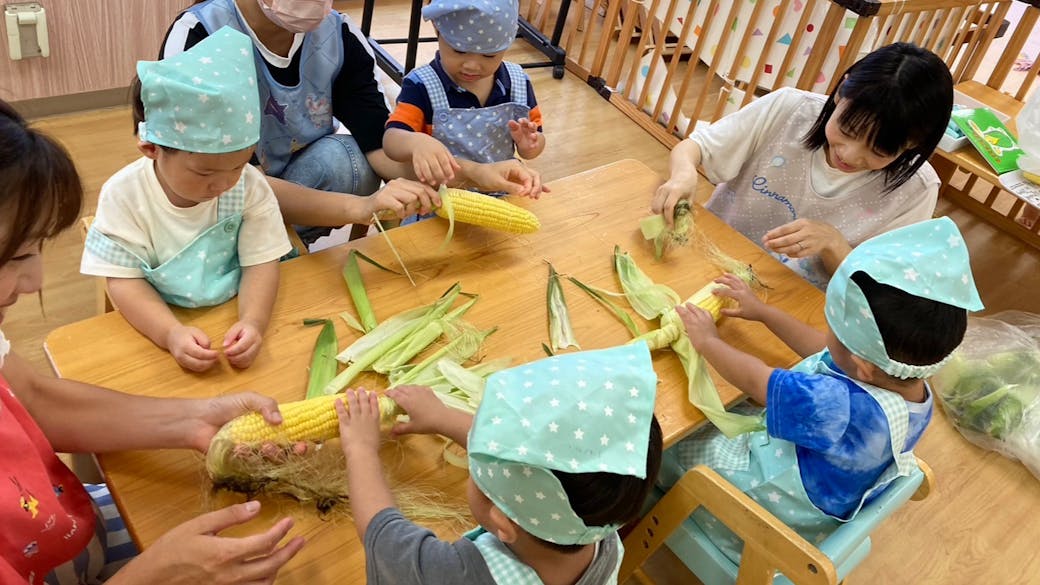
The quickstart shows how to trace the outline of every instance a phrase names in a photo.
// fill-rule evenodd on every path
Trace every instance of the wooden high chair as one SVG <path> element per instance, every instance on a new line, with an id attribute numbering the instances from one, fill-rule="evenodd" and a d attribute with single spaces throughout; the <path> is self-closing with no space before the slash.
<path id="1" fill-rule="evenodd" d="M 106 279 L 102 277 L 96 277 L 96 309 L 98 314 L 110 312 L 116 308 L 108 293 L 106 285 Z M 292 226 L 287 224 L 286 229 L 289 240 L 294 249 L 298 255 L 303 255 L 308 253 L 308 248 L 302 241 Z M 94 220 L 93 214 L 80 218 L 80 232 L 82 240 L 85 243 L 88 231 Z"/>
<path id="2" fill-rule="evenodd" d="M 690 470 L 661 497 L 651 509 L 624 540 L 625 553 L 619 574 L 619 583 L 624 583 L 631 577 L 645 585 L 654 583 L 641 569 L 645 560 L 663 544 L 667 545 L 704 585 L 767 585 L 771 583 L 807 585 L 833 585 L 840 582 L 869 553 L 871 532 L 887 517 L 909 499 L 923 500 L 934 486 L 934 477 L 930 468 L 918 458 L 919 469 L 909 476 L 898 478 L 879 496 L 863 508 L 853 521 L 843 524 L 817 547 L 803 538 L 709 467 L 699 465 Z M 736 565 L 720 552 L 689 517 L 701 505 L 745 542 L 740 565 Z"/>

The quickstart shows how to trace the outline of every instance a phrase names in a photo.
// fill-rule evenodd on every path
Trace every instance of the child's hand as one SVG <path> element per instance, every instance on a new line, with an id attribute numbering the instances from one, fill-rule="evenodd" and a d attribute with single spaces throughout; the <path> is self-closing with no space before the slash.
<path id="1" fill-rule="evenodd" d="M 217 362 L 219 353 L 211 348 L 210 338 L 199 328 L 179 325 L 170 329 L 167 334 L 166 345 L 167 349 L 181 367 L 196 372 L 202 372 L 207 370 Z"/>
<path id="2" fill-rule="evenodd" d="M 725 286 L 714 289 L 713 293 L 718 296 L 733 299 L 739 303 L 737 307 L 722 308 L 721 314 L 728 316 L 741 318 L 760 322 L 763 310 L 768 306 L 758 298 L 745 281 L 733 274 L 728 273 L 718 278 L 714 282 Z"/>
<path id="3" fill-rule="evenodd" d="M 651 201 L 651 209 L 653 213 L 661 214 L 667 226 L 671 228 L 674 221 L 674 210 L 679 201 L 685 199 L 692 202 L 696 189 L 698 173 L 694 170 L 691 174 L 674 175 L 657 189 Z"/>
<path id="4" fill-rule="evenodd" d="M 254 361 L 260 350 L 262 343 L 262 333 L 256 325 L 248 321 L 238 321 L 226 333 L 223 343 L 223 349 L 229 363 L 234 367 L 242 369 L 249 367 Z"/>
<path id="5" fill-rule="evenodd" d="M 363 453 L 378 454 L 381 439 L 380 434 L 380 411 L 378 401 L 378 395 L 374 392 L 368 392 L 362 389 L 357 390 L 349 389 L 346 392 L 346 407 L 341 399 L 335 400 L 335 406 L 339 420 L 339 426 L 342 451 L 349 462 L 352 455 Z"/>
<path id="6" fill-rule="evenodd" d="M 525 196 L 537 200 L 542 194 L 551 190 L 542 183 L 540 173 L 529 167 L 521 161 L 514 159 L 509 159 L 504 161 L 482 164 L 476 164 L 469 174 L 469 179 L 485 191 L 502 191 L 512 195 Z"/>
<path id="7" fill-rule="evenodd" d="M 428 214 L 435 208 L 441 206 L 441 200 L 436 190 L 425 184 L 415 181 L 397 178 L 390 181 L 381 189 L 375 193 L 364 198 L 367 216 L 353 223 L 371 223 L 373 214 L 379 215 L 380 219 L 384 218 L 383 212 L 390 209 L 400 220 L 413 213 Z"/>
<path id="8" fill-rule="evenodd" d="M 445 145 L 431 136 L 425 134 L 417 133 L 413 144 L 411 157 L 414 171 L 417 178 L 421 181 L 435 187 L 448 182 L 453 179 L 460 166 Z"/>
<path id="9" fill-rule="evenodd" d="M 531 153 L 539 148 L 541 141 L 540 133 L 538 131 L 538 126 L 532 122 L 527 118 L 521 118 L 518 120 L 512 120 L 508 121 L 508 125 L 511 136 L 518 150 L 524 158 L 534 158 L 531 156 L 527 156 L 523 153 Z"/>
<path id="10" fill-rule="evenodd" d="M 684 325 L 688 336 L 694 349 L 700 351 L 704 343 L 711 339 L 719 337 L 714 319 L 709 312 L 691 303 L 676 306 L 676 311 Z"/>
<path id="11" fill-rule="evenodd" d="M 819 221 L 804 219 L 798 219 L 767 231 L 762 240 L 763 246 L 768 250 L 794 258 L 802 258 L 821 255 L 829 253 L 838 255 L 837 260 L 843 259 L 851 249 L 845 237 L 832 225 Z"/>
<path id="12" fill-rule="evenodd" d="M 396 423 L 391 431 L 393 435 L 412 434 L 426 434 L 442 432 L 441 424 L 444 420 L 447 407 L 438 399 L 430 388 L 426 386 L 405 385 L 388 390 L 386 394 L 408 413 L 409 421 Z"/>

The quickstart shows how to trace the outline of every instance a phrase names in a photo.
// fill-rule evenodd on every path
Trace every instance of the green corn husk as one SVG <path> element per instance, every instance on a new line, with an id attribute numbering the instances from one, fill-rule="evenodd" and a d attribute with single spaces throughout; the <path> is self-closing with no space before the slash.
<path id="1" fill-rule="evenodd" d="M 359 320 L 366 334 L 376 328 L 377 322 L 364 285 L 357 259 L 359 253 L 355 250 L 351 250 L 342 271 L 351 298 L 357 311 Z"/>
<path id="2" fill-rule="evenodd" d="M 551 350 L 556 351 L 570 347 L 581 349 L 575 338 L 558 274 L 552 265 L 548 263 L 549 275 L 547 286 L 547 304 L 549 328 L 549 338 Z"/>
<path id="3" fill-rule="evenodd" d="M 323 324 L 321 330 L 317 336 L 313 352 L 306 393 L 307 399 L 322 395 L 322 388 L 335 377 L 338 364 L 336 357 L 338 340 L 336 335 L 333 320 L 320 320 Z"/>
<path id="4" fill-rule="evenodd" d="M 674 246 L 685 246 L 689 244 L 691 234 L 694 224 L 694 214 L 689 200 L 681 200 L 676 205 L 674 209 L 672 229 L 668 229 L 663 217 L 659 214 L 652 215 L 640 220 L 640 229 L 645 239 L 654 241 L 655 260 L 661 260 L 668 249 Z"/>
<path id="5" fill-rule="evenodd" d="M 620 247 L 616 246 L 614 252 L 614 266 L 626 298 L 635 311 L 646 319 L 655 319 L 669 310 L 673 309 L 680 301 L 680 297 L 671 289 L 666 286 L 654 283 L 636 264 L 628 253 L 621 251 Z"/>
<path id="6" fill-rule="evenodd" d="M 403 317 L 391 327 L 383 331 L 378 327 L 364 336 L 336 358 L 344 362 L 344 356 L 349 353 L 353 358 L 349 366 L 328 383 L 322 391 L 326 394 L 333 394 L 345 388 L 358 374 L 367 369 L 378 359 L 414 331 L 443 316 L 451 306 L 462 290 L 457 282 L 439 299 L 431 305 L 417 309 L 410 310 L 395 317 Z M 370 335 L 374 337 L 366 343 L 367 348 L 363 351 L 353 350 L 354 346 Z"/>
<path id="7" fill-rule="evenodd" d="M 659 349 L 668 346 L 678 355 L 688 379 L 688 400 L 728 437 L 764 428 L 761 416 L 749 416 L 726 411 L 708 371 L 704 358 L 691 346 L 680 318 L 674 308 L 679 302 L 678 295 L 666 287 L 653 283 L 638 267 L 627 253 L 623 253 L 615 247 L 615 263 L 622 286 L 631 303 L 636 298 L 648 312 L 656 312 L 660 317 L 660 327 L 636 338 L 631 343 L 646 342 L 651 349 Z M 706 288 L 702 288 L 688 300 L 695 302 Z M 662 289 L 676 296 L 674 302 Z"/>
<path id="8" fill-rule="evenodd" d="M 484 340 L 496 331 L 497 327 L 482 331 L 476 330 L 471 327 L 467 327 L 457 335 L 448 343 L 420 362 L 396 378 L 391 377 L 391 387 L 409 384 L 419 384 L 418 380 L 425 374 L 434 368 L 437 363 L 448 356 L 457 363 L 467 360 L 478 352 Z"/>
<path id="9" fill-rule="evenodd" d="M 449 324 L 459 320 L 475 303 L 479 297 L 474 296 L 471 300 L 446 315 L 441 319 L 428 323 L 423 327 L 416 330 L 373 363 L 371 369 L 377 372 L 385 374 L 396 368 L 405 364 L 428 347 L 450 328 Z"/>
<path id="10" fill-rule="evenodd" d="M 347 312 L 341 312 L 339 315 L 344 321 L 347 325 L 353 329 L 362 333 L 365 333 L 364 327 L 361 324 L 353 315 Z"/>
<path id="11" fill-rule="evenodd" d="M 629 314 L 622 308 L 610 300 L 607 296 L 624 296 L 623 294 L 613 293 L 585 284 L 573 277 L 567 277 L 570 281 L 588 294 L 595 300 L 608 309 L 625 325 L 634 338 L 642 334 L 639 328 Z"/>

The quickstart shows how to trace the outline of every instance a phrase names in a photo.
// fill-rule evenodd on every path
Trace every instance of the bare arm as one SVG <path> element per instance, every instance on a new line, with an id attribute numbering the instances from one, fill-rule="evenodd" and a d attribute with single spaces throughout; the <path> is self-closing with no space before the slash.
<path id="1" fill-rule="evenodd" d="M 737 349 L 719 338 L 713 317 L 707 311 L 691 304 L 676 306 L 676 310 L 683 322 L 692 345 L 717 371 L 725 379 L 741 391 L 760 403 L 765 405 L 769 378 L 773 369 L 756 357 Z"/>
<path id="2" fill-rule="evenodd" d="M 341 447 L 347 462 L 348 482 L 353 520 L 359 536 L 362 540 L 372 519 L 380 510 L 395 506 L 393 497 L 384 475 L 379 455 L 380 437 L 378 396 L 374 392 L 356 391 L 347 389 L 345 401 L 337 400 L 335 406 L 340 422 Z"/>
<path id="3" fill-rule="evenodd" d="M 265 331 L 269 323 L 279 284 L 280 272 L 278 259 L 256 265 L 243 267 L 238 297 L 238 306 L 239 320 L 251 323 L 256 326 L 261 333 Z"/>
<path id="4" fill-rule="evenodd" d="M 433 433 L 445 436 L 464 448 L 468 445 L 468 434 L 473 421 L 473 415 L 447 406 L 437 398 L 429 387 L 405 385 L 387 390 L 387 395 L 399 404 L 409 415 L 409 422 L 397 422 L 392 429 L 393 435 L 412 434 L 426 434 Z"/>
<path id="5" fill-rule="evenodd" d="M 803 358 L 821 351 L 826 345 L 826 337 L 825 333 L 801 321 L 789 314 L 775 307 L 766 306 L 759 319 L 775 335 L 796 353 Z"/>
<path id="6" fill-rule="evenodd" d="M 106 452 L 158 448 L 187 448 L 205 451 L 213 435 L 225 421 L 252 410 L 262 413 L 271 424 L 281 423 L 276 401 L 250 393 L 237 394 L 208 399 L 190 399 L 156 398 L 127 394 L 84 383 L 40 375 L 26 362 L 14 354 L 8 354 L 2 370 L 16 396 L 41 428 L 56 451 L 65 452 Z"/>
<path id="7" fill-rule="evenodd" d="M 687 137 L 673 148 L 670 154 L 670 174 L 668 180 L 657 189 L 651 201 L 651 206 L 653 213 L 662 213 L 667 225 L 671 226 L 673 219 L 675 205 L 682 199 L 692 200 L 696 191 L 696 186 L 699 178 L 697 167 L 701 161 L 702 155 L 699 145 Z"/>

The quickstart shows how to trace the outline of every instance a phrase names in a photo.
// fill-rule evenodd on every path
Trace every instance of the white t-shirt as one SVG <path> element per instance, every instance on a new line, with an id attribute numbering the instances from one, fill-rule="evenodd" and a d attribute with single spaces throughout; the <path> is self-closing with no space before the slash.
<path id="1" fill-rule="evenodd" d="M 217 223 L 219 197 L 187 208 L 175 207 L 167 198 L 154 171 L 153 160 L 143 157 L 118 171 L 102 186 L 93 227 L 148 262 L 152 269 L 171 259 L 199 235 Z M 276 260 L 288 253 L 291 247 L 277 201 L 264 175 L 252 165 L 246 165 L 243 172 L 245 179 L 245 198 L 242 223 L 238 241 L 239 264 L 245 267 Z M 89 275 L 123 278 L 144 278 L 144 271 L 138 268 L 130 268 L 107 262 L 85 249 L 81 263 L 81 272 Z"/>
<path id="2" fill-rule="evenodd" d="M 832 225 L 854 246 L 869 238 L 893 229 L 932 218 L 941 181 L 927 162 L 902 185 L 886 193 L 883 171 L 842 172 L 829 166 L 823 149 L 809 150 L 801 142 L 819 114 L 827 96 L 785 87 L 757 99 L 738 111 L 691 135 L 702 151 L 702 166 L 709 180 L 718 185 L 706 208 L 760 246 L 763 234 L 771 229 L 799 218 L 816 220 Z M 795 259 L 779 256 L 780 260 L 817 286 L 824 286 L 829 278 L 818 257 Z"/>

